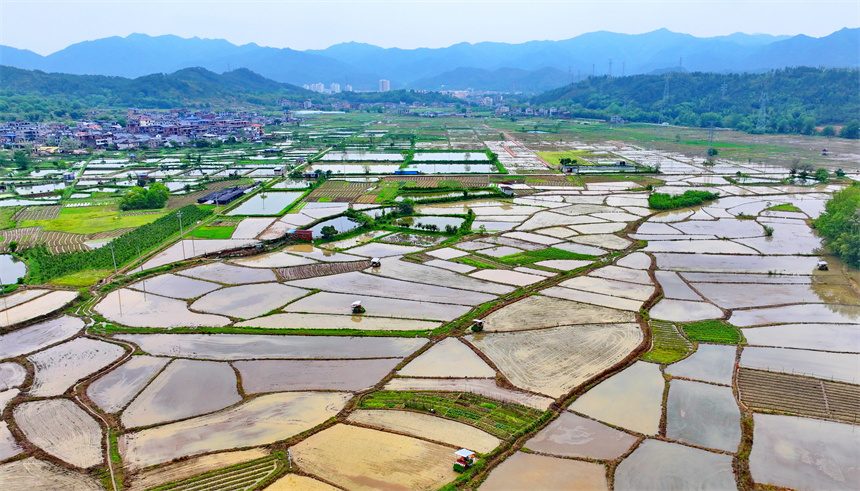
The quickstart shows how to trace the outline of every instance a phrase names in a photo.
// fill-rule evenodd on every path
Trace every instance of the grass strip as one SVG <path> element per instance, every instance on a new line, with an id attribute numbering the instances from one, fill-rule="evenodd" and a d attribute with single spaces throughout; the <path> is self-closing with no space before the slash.
<path id="1" fill-rule="evenodd" d="M 540 418 L 542 411 L 517 404 L 508 403 L 469 393 L 449 392 L 423 392 L 379 391 L 363 397 L 356 407 L 370 409 L 407 409 L 426 412 L 435 411 L 435 414 L 478 428 L 502 439 L 508 439 Z"/>

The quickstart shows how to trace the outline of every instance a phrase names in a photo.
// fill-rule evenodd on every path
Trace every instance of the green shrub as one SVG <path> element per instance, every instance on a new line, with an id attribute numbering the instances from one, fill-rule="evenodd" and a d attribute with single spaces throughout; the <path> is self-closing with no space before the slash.
<path id="1" fill-rule="evenodd" d="M 693 206 L 699 205 L 706 201 L 717 199 L 719 194 L 706 191 L 689 190 L 680 195 L 670 195 L 666 193 L 656 193 L 649 196 L 649 207 L 656 210 L 668 210 Z"/>

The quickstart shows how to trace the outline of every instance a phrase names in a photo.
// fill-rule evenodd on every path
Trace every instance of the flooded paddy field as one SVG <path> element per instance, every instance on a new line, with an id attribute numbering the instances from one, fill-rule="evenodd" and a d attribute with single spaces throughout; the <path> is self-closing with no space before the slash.
<path id="1" fill-rule="evenodd" d="M 86 338 L 77 338 L 29 356 L 28 360 L 33 364 L 35 371 L 35 376 L 29 391 L 29 395 L 42 397 L 59 395 L 66 391 L 75 382 L 105 367 L 124 354 L 124 349 L 118 345 Z"/>
<path id="2" fill-rule="evenodd" d="M 230 323 L 229 319 L 220 315 L 202 314 L 190 311 L 185 301 L 144 293 L 136 290 L 120 289 L 109 293 L 94 309 L 109 320 L 121 324 L 134 327 L 177 327 L 184 326 L 195 327 L 204 326 L 221 327 Z"/>
<path id="3" fill-rule="evenodd" d="M 262 337 L 255 335 L 233 334 L 208 335 L 204 334 L 124 334 L 116 337 L 136 344 L 144 351 L 156 356 L 173 356 L 217 360 L 233 360 L 269 358 L 294 359 L 348 359 L 405 357 L 427 343 L 426 339 L 416 338 L 357 337 L 335 336 L 270 336 Z"/>
<path id="4" fill-rule="evenodd" d="M 333 416 L 344 406 L 350 395 L 346 393 L 334 392 L 318 393 L 298 392 L 264 395 L 260 396 L 231 408 L 207 415 L 140 431 L 127 433 L 121 437 L 119 444 L 120 452 L 130 468 L 137 469 L 168 461 L 178 457 L 228 449 L 263 445 L 284 439 L 313 427 Z"/>
<path id="5" fill-rule="evenodd" d="M 133 357 L 114 370 L 98 379 L 87 388 L 87 396 L 104 411 L 110 413 L 117 412 L 124 407 L 169 363 L 171 359 L 140 355 Z"/>
<path id="6" fill-rule="evenodd" d="M 386 358 L 382 359 L 328 360 L 261 360 L 239 361 L 233 364 L 241 376 L 243 390 L 247 394 L 251 394 L 286 391 L 321 390 L 356 391 L 366 389 L 376 384 L 402 361 L 398 358 Z"/>
<path id="7" fill-rule="evenodd" d="M 208 413 L 234 404 L 242 400 L 237 390 L 236 375 L 232 368 L 226 363 L 207 361 L 178 359 L 171 362 L 128 406 L 122 413 L 122 423 L 127 428 L 146 426 Z"/>
<path id="8" fill-rule="evenodd" d="M 797 417 L 765 414 L 756 414 L 754 418 L 755 428 L 753 448 L 750 457 L 750 468 L 753 478 L 758 482 L 775 486 L 791 487 L 797 489 L 851 489 L 860 479 L 860 467 L 856 466 L 860 458 L 860 449 L 856 425 L 851 425 Z"/>
<path id="9" fill-rule="evenodd" d="M 431 298 L 434 302 L 465 305 L 477 305 L 495 299 L 494 295 L 473 292 L 445 287 L 433 286 L 360 273 L 360 271 L 311 279 L 294 281 L 287 284 L 302 288 L 313 289 L 358 295 L 398 298 L 405 300 L 419 301 Z"/>
<path id="10" fill-rule="evenodd" d="M 641 444 L 637 449 L 618 466 L 615 476 L 615 490 L 670 489 L 711 489 L 718 490 L 737 489 L 732 468 L 732 456 L 714 453 L 674 443 L 648 439 Z"/>
<path id="11" fill-rule="evenodd" d="M 452 338 L 446 338 L 433 346 L 413 360 L 399 371 L 397 375 L 415 377 L 437 377 L 441 378 L 450 377 L 495 378 L 496 372 L 473 351 L 459 340 Z"/>
<path id="12" fill-rule="evenodd" d="M 674 380 L 670 382 L 667 406 L 666 436 L 678 441 L 729 452 L 736 452 L 741 438 L 740 411 L 730 388 L 683 380 Z"/>
<path id="13" fill-rule="evenodd" d="M 639 361 L 617 374 L 605 380 L 578 398 L 569 408 L 573 411 L 584 414 L 600 421 L 648 435 L 657 435 L 662 412 L 662 405 L 665 382 L 658 366 Z M 631 412 L 629 408 L 638 408 Z"/>
<path id="14" fill-rule="evenodd" d="M 277 329 L 357 329 L 371 331 L 412 331 L 431 330 L 439 327 L 442 323 L 408 319 L 400 319 L 347 314 L 342 315 L 326 314 L 283 313 L 271 315 L 237 323 L 237 327 L 257 327 Z"/>
<path id="15" fill-rule="evenodd" d="M 262 315 L 286 304 L 309 293 L 309 291 L 304 289 L 275 283 L 258 283 L 260 284 L 242 285 L 226 288 L 207 294 L 190 305 L 190 309 L 216 314 L 227 315 L 239 318 L 250 318 Z"/>
<path id="16" fill-rule="evenodd" d="M 0 327 L 8 326 L 28 321 L 55 311 L 66 305 L 77 297 L 77 292 L 63 291 L 53 291 L 19 304 L 0 311 Z"/>
<path id="17" fill-rule="evenodd" d="M 346 314 L 351 312 L 351 303 L 360 300 L 367 313 L 375 316 L 424 320 L 450 321 L 463 315 L 472 310 L 470 306 L 440 303 L 425 301 L 402 300 L 398 298 L 375 297 L 363 296 L 359 294 L 347 294 L 319 292 L 300 299 L 287 306 L 283 311 L 288 312 L 323 314 Z"/>
<path id="18" fill-rule="evenodd" d="M 84 322 L 76 317 L 65 316 L 42 322 L 4 334 L 0 336 L 0 359 L 10 358 L 24 354 L 30 353 L 72 337 L 84 328 Z"/>
<path id="19" fill-rule="evenodd" d="M 558 418 L 528 441 L 525 446 L 534 451 L 565 457 L 575 457 L 599 460 L 614 460 L 627 452 L 639 439 L 635 436 L 612 428 L 601 423 L 564 411 Z"/>

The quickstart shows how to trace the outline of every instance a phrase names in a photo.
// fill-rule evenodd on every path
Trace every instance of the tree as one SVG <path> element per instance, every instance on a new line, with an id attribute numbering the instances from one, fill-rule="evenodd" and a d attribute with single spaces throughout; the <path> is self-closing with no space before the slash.
<path id="1" fill-rule="evenodd" d="M 13 161 L 16 166 L 21 170 L 27 170 L 30 166 L 30 161 L 29 157 L 26 152 L 22 150 L 14 151 Z"/>
<path id="2" fill-rule="evenodd" d="M 328 226 L 323 226 L 320 232 L 325 239 L 329 239 L 337 235 L 338 231 L 337 230 L 334 226 L 328 225 Z"/>
<path id="3" fill-rule="evenodd" d="M 408 198 L 406 198 L 398 204 L 397 210 L 399 215 L 410 215 L 414 213 L 414 201 Z"/>
<path id="4" fill-rule="evenodd" d="M 828 171 L 824 168 L 820 168 L 818 169 L 817 169 L 814 176 L 816 180 L 817 180 L 822 183 L 827 181 L 828 180 L 830 176 Z"/>
<path id="5" fill-rule="evenodd" d="M 850 139 L 860 139 L 860 122 L 857 120 L 852 120 L 841 129 L 839 136 L 843 138 Z"/>
<path id="6" fill-rule="evenodd" d="M 832 137 L 836 136 L 836 132 L 834 126 L 830 125 L 826 125 L 822 130 L 820 134 L 823 136 L 828 137 Z"/>
<path id="7" fill-rule="evenodd" d="M 9 250 L 13 253 L 16 252 L 17 249 L 19 244 L 17 241 L 11 241 L 8 245 Z"/>
<path id="8" fill-rule="evenodd" d="M 835 193 L 825 205 L 825 211 L 814 223 L 815 227 L 823 238 L 826 246 L 840 257 L 847 264 L 855 268 L 860 267 L 860 184 L 855 183 L 850 186 Z"/>
<path id="9" fill-rule="evenodd" d="M 119 206 L 120 210 L 149 209 L 163 208 L 169 198 L 169 191 L 167 187 L 159 183 L 151 183 L 147 189 L 139 186 L 134 187 L 122 196 Z"/>
<path id="10" fill-rule="evenodd" d="M 501 141 L 505 141 L 506 139 L 505 134 L 503 133 L 499 133 L 499 140 Z"/>
<path id="11" fill-rule="evenodd" d="M 710 157 L 717 156 L 719 152 L 718 151 L 717 149 L 713 147 L 709 147 L 707 151 L 707 155 Z"/>

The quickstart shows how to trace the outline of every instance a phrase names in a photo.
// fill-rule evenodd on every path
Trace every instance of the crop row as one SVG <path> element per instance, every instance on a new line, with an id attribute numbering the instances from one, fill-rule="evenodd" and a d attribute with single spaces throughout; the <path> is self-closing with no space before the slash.
<path id="1" fill-rule="evenodd" d="M 650 351 L 643 356 L 643 359 L 660 363 L 671 363 L 687 355 L 693 348 L 692 344 L 680 333 L 675 325 L 671 323 L 659 321 L 651 321 L 652 343 L 652 347 Z"/>
<path id="2" fill-rule="evenodd" d="M 115 261 L 118 267 L 137 258 L 139 253 L 144 253 L 159 245 L 165 240 L 180 230 L 179 218 L 174 214 L 169 214 L 153 222 L 142 226 L 111 241 L 111 247 L 106 246 L 93 250 L 56 254 L 52 254 L 46 246 L 42 244 L 24 251 L 22 255 L 30 267 L 29 277 L 32 283 L 43 283 L 53 279 L 86 269 L 111 269 Z M 211 214 L 211 210 L 203 210 L 193 206 L 188 206 L 181 209 L 181 217 L 184 227 L 189 228 L 195 222 L 204 218 Z"/>
<path id="3" fill-rule="evenodd" d="M 62 205 L 50 205 L 48 206 L 30 206 L 21 209 L 13 215 L 12 219 L 16 221 L 27 220 L 49 220 L 57 218 L 62 208 Z"/>
<path id="4" fill-rule="evenodd" d="M 370 266 L 370 261 L 358 261 L 354 262 L 337 262 L 314 264 L 304 265 L 287 268 L 279 268 L 275 270 L 279 278 L 283 281 L 297 280 L 350 272 L 365 269 Z"/>
<path id="5" fill-rule="evenodd" d="M 860 420 L 860 386 L 794 375 L 746 369 L 741 369 L 738 373 L 738 385 L 741 401 L 750 408 L 790 413 L 805 416 L 821 417 L 854 423 Z"/>
<path id="6" fill-rule="evenodd" d="M 277 460 L 273 455 L 262 459 L 259 459 L 197 476 L 184 480 L 170 483 L 151 489 L 150 491 L 233 491 L 253 489 L 263 480 L 277 470 Z"/>

